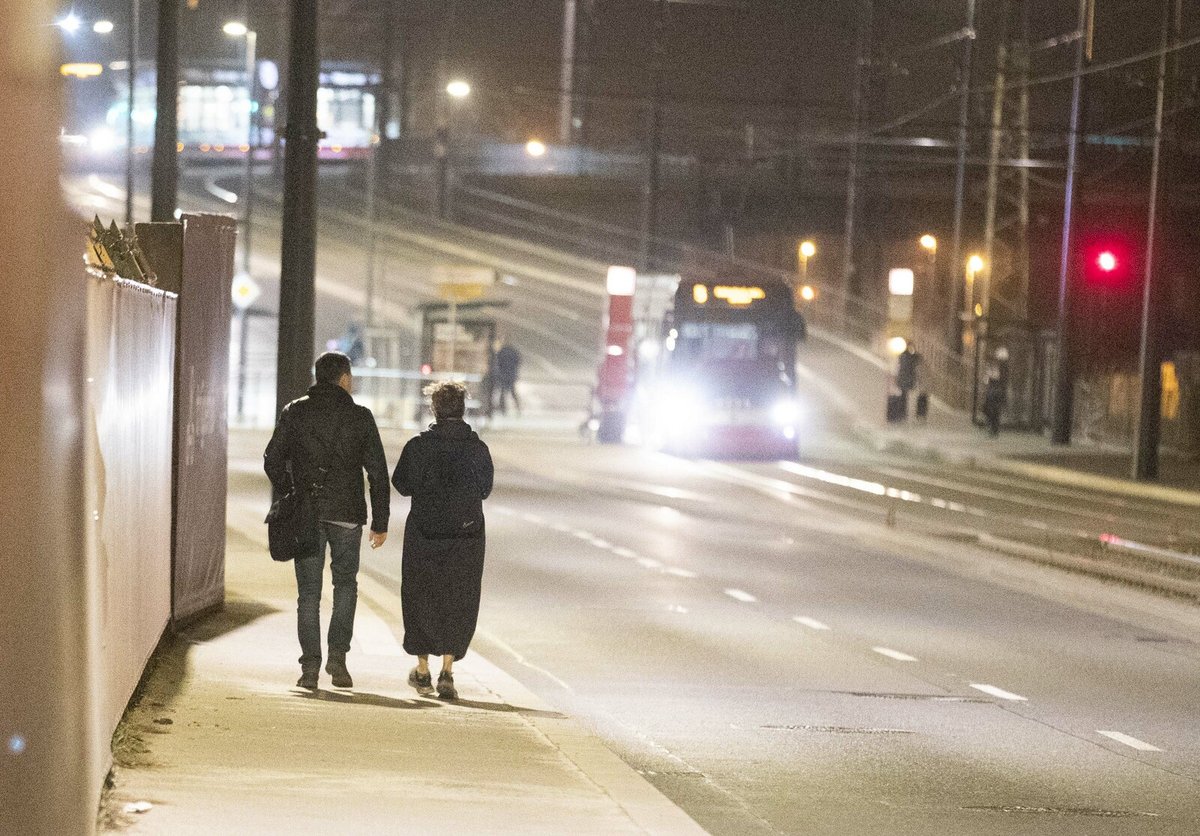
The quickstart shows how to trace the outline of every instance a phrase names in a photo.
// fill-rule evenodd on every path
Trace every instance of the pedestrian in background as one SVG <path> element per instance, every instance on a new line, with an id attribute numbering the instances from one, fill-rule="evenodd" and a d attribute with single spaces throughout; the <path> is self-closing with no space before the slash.
<path id="1" fill-rule="evenodd" d="M 904 351 L 899 356 L 897 362 L 896 384 L 900 392 L 904 418 L 907 418 L 909 392 L 917 388 L 919 368 L 922 356 L 917 352 L 913 343 L 908 341 Z"/>
<path id="2" fill-rule="evenodd" d="M 994 438 L 999 436 L 1001 415 L 1006 401 L 1006 386 L 999 368 L 992 367 L 988 369 L 988 374 L 984 390 L 982 410 L 990 436 Z"/>
<path id="3" fill-rule="evenodd" d="M 351 643 L 357 598 L 357 579 L 363 525 L 368 521 L 363 489 L 364 468 L 370 487 L 371 506 L 370 547 L 381 547 L 387 536 L 390 508 L 387 467 L 384 450 L 373 414 L 368 408 L 353 402 L 351 360 L 343 353 L 325 352 L 315 361 L 315 382 L 306 395 L 284 406 L 264 456 L 264 468 L 277 496 L 295 487 L 311 492 L 319 523 L 318 551 L 293 560 L 298 587 L 297 628 L 301 648 L 299 688 L 316 689 L 322 657 L 320 622 L 320 602 L 327 545 L 333 584 L 333 607 L 328 634 L 327 670 L 335 687 L 354 686 L 345 662 Z"/>
<path id="4" fill-rule="evenodd" d="M 511 395 L 518 414 L 521 410 L 520 402 L 515 388 L 518 377 L 521 360 L 521 353 L 505 339 L 495 356 L 495 362 L 496 382 L 499 387 L 499 412 L 507 415 L 507 396 Z"/>
<path id="5" fill-rule="evenodd" d="M 413 498 L 404 533 L 401 592 L 404 629 L 403 649 L 418 659 L 407 680 L 423 697 L 434 694 L 428 656 L 442 657 L 436 692 L 443 699 L 458 699 L 451 668 L 466 654 L 475 630 L 479 611 L 485 544 L 483 502 L 492 490 L 494 470 L 489 448 L 464 420 L 467 387 L 458 382 L 441 382 L 426 388 L 436 422 L 405 445 L 391 480 L 401 495 Z"/>

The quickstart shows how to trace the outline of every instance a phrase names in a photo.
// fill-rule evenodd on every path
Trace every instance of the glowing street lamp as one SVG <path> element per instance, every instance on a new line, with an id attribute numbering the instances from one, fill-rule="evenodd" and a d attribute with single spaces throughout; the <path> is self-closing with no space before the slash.
<path id="1" fill-rule="evenodd" d="M 814 242 L 810 240 L 804 240 L 798 244 L 798 253 L 800 265 L 800 279 L 802 285 L 807 285 L 807 268 L 808 260 L 814 256 L 816 252 L 816 247 Z"/>
<path id="2" fill-rule="evenodd" d="M 74 12 L 70 12 L 66 16 L 55 22 L 55 25 L 68 34 L 74 34 L 79 30 L 82 25 L 82 21 Z"/>
<path id="3" fill-rule="evenodd" d="M 936 237 L 930 234 L 925 234 L 920 237 L 919 242 L 920 246 L 931 254 L 931 255 L 936 253 L 938 244 Z"/>
<path id="4" fill-rule="evenodd" d="M 109 34 L 113 32 L 114 28 L 113 22 L 108 20 L 99 20 L 94 23 L 92 28 L 94 33 L 101 34 Z"/>
<path id="5" fill-rule="evenodd" d="M 535 138 L 528 141 L 525 146 L 526 153 L 531 157 L 538 158 L 544 156 L 547 151 L 546 145 L 541 141 Z"/>
<path id="6" fill-rule="evenodd" d="M 979 254 L 973 254 L 966 260 L 964 303 L 964 320 L 970 320 L 979 306 L 975 306 L 974 293 L 975 278 L 985 267 L 984 259 Z"/>
<path id="7" fill-rule="evenodd" d="M 461 79 L 450 80 L 445 89 L 448 95 L 456 99 L 463 99 L 469 96 L 471 92 L 471 87 L 469 83 Z"/>

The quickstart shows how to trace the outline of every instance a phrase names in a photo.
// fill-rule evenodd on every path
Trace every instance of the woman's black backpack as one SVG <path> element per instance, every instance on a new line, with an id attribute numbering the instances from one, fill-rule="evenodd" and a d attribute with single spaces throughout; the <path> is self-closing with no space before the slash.
<path id="1" fill-rule="evenodd" d="M 418 492 L 414 497 L 414 517 L 421 535 L 430 539 L 465 538 L 479 537 L 483 529 L 483 509 L 478 477 L 472 458 L 463 449 L 456 450 L 448 446 L 437 445 L 425 456 Z"/>

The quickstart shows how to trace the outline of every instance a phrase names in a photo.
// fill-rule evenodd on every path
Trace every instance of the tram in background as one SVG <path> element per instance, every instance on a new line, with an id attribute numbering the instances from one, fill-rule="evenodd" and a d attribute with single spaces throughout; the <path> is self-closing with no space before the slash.
<path id="1" fill-rule="evenodd" d="M 805 320 L 795 309 L 791 289 L 782 282 L 745 283 L 734 279 L 709 279 L 642 277 L 610 273 L 606 345 L 597 388 L 600 413 L 597 434 L 602 442 L 620 441 L 628 431 L 653 447 L 681 455 L 744 458 L 795 457 L 798 447 L 800 411 L 796 398 L 795 351 L 805 335 Z"/>

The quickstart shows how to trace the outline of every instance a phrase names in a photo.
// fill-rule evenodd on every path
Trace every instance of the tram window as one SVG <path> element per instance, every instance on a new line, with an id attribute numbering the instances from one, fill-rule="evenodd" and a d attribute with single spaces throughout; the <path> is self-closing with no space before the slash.
<path id="1" fill-rule="evenodd" d="M 756 326 L 751 323 L 705 323 L 687 322 L 680 324 L 677 354 L 690 360 L 698 361 L 740 359 L 755 359 L 758 355 L 758 334 Z"/>

